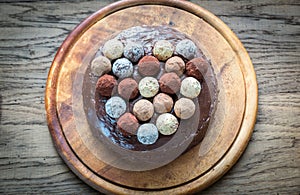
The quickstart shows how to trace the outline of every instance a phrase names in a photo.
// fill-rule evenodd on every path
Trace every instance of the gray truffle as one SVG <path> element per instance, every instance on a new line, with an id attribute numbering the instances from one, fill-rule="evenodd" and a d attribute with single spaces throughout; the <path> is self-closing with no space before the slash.
<path id="1" fill-rule="evenodd" d="M 200 94 L 201 90 L 201 85 L 199 81 L 193 77 L 187 77 L 182 81 L 180 89 L 180 93 L 186 97 L 191 98 L 191 99 L 195 98 Z"/>
<path id="2" fill-rule="evenodd" d="M 130 42 L 125 46 L 124 51 L 124 56 L 132 62 L 137 62 L 143 55 L 144 57 L 144 50 L 142 45 L 138 43 Z"/>
<path id="3" fill-rule="evenodd" d="M 142 125 L 138 128 L 137 135 L 138 141 L 143 144 L 146 145 L 154 144 L 157 140 L 159 135 L 158 131 L 155 125 L 151 123 L 147 123 Z"/>
<path id="4" fill-rule="evenodd" d="M 104 45 L 102 51 L 105 56 L 111 60 L 113 60 L 121 57 L 123 53 L 124 49 L 122 42 L 114 39 L 107 41 Z"/>
<path id="5" fill-rule="evenodd" d="M 107 73 L 111 71 L 111 67 L 112 67 L 110 60 L 104 56 L 99 56 L 95 58 L 94 58 L 92 62 L 91 63 L 91 70 L 92 74 L 94 74 L 96 76 L 102 76 L 102 75 Z"/>
<path id="6" fill-rule="evenodd" d="M 116 60 L 113 64 L 112 70 L 115 75 L 120 78 L 124 78 L 129 77 L 133 74 L 133 65 L 128 59 L 124 58 L 119 58 L 121 59 Z"/>
<path id="7" fill-rule="evenodd" d="M 195 44 L 190 40 L 186 39 L 183 39 L 185 40 L 181 40 L 176 46 L 176 47 L 175 51 L 178 52 L 176 53 L 187 59 L 190 60 L 194 58 L 196 53 L 197 48 Z"/>
<path id="8" fill-rule="evenodd" d="M 126 102 L 121 98 L 117 96 L 113 96 L 115 97 L 111 97 L 106 103 L 105 106 L 105 110 L 108 115 L 113 118 L 119 118 L 124 112 L 125 114 L 126 108 Z"/>
<path id="9" fill-rule="evenodd" d="M 179 124 L 179 123 L 176 117 L 173 115 L 169 113 L 164 113 L 157 118 L 156 125 L 159 132 L 164 135 L 169 135 L 173 134 L 177 131 Z"/>

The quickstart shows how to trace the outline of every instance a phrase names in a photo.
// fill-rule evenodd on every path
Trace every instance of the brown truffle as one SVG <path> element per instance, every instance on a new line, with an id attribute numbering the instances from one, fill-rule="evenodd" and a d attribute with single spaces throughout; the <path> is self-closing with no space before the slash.
<path id="1" fill-rule="evenodd" d="M 181 81 L 177 74 L 173 72 L 169 73 L 165 73 L 159 80 L 159 83 L 161 91 L 165 93 L 172 94 L 174 94 L 178 92 L 180 88 L 181 82 Z"/>
<path id="2" fill-rule="evenodd" d="M 127 100 L 135 98 L 138 94 L 138 85 L 136 81 L 134 79 L 130 78 L 126 78 L 119 83 L 118 88 L 118 92 L 120 96 Z"/>
<path id="3" fill-rule="evenodd" d="M 202 81 L 204 76 L 206 73 L 208 69 L 209 65 L 207 61 L 203 58 L 201 57 L 199 58 L 195 58 L 189 61 L 186 65 L 186 75 L 193 77 L 199 80 L 200 81 Z"/>
<path id="4" fill-rule="evenodd" d="M 131 135 L 136 135 L 138 127 L 139 127 L 139 123 L 137 119 L 133 114 L 129 113 L 125 113 L 119 118 L 117 122 L 117 126 L 122 133 L 122 134 L 126 136 Z"/>
<path id="5" fill-rule="evenodd" d="M 160 64 L 158 60 L 158 59 L 153 56 L 145 56 L 139 61 L 138 66 L 138 70 L 141 75 L 146 76 L 152 76 L 158 74 L 158 73 L 160 70 Z"/>
<path id="6" fill-rule="evenodd" d="M 115 78 L 113 76 L 106 74 L 104 75 L 98 79 L 96 86 L 96 90 L 101 96 L 110 97 L 114 92 L 116 85 L 117 87 L 117 82 Z"/>

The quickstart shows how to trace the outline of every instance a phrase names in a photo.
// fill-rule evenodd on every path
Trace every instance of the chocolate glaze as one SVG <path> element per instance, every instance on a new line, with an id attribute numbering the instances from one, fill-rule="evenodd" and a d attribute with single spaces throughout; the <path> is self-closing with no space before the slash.
<path id="1" fill-rule="evenodd" d="M 91 127 L 93 132 L 99 139 L 103 139 L 103 135 L 114 144 L 118 145 L 122 148 L 137 151 L 145 151 L 152 150 L 161 146 L 162 146 L 172 139 L 174 136 L 178 136 L 176 133 L 170 136 L 160 135 L 156 143 L 151 145 L 144 145 L 138 142 L 136 135 L 123 135 L 117 126 L 117 121 L 106 114 L 104 105 L 109 98 L 102 96 L 96 92 L 94 88 L 97 78 L 89 74 L 89 68 L 85 77 L 86 87 L 82 90 L 89 95 L 84 96 L 84 101 L 87 102 L 87 107 L 91 106 L 91 103 L 94 103 L 99 125 L 102 129 Z M 201 82 L 202 89 L 200 95 L 193 101 L 198 104 L 199 104 L 200 114 L 198 126 L 196 132 L 192 135 L 193 138 L 186 151 L 201 142 L 206 132 L 215 107 L 217 93 L 216 80 L 212 67 L 210 65 L 208 69 Z M 154 43 L 158 40 L 164 39 L 170 41 L 175 46 L 180 40 L 188 38 L 187 36 L 171 28 L 164 26 L 150 27 L 143 26 L 141 27 L 134 27 L 123 31 L 115 37 L 125 45 L 128 42 L 138 42 L 144 45 L 144 50 L 146 55 L 152 55 L 152 50 Z M 134 72 L 132 78 L 138 82 L 143 77 L 138 73 L 137 62 L 134 65 Z M 132 113 L 132 109 L 135 102 L 142 98 L 142 96 L 138 96 L 136 99 L 128 101 L 127 111 Z M 156 77 L 158 79 L 165 73 L 164 68 L 164 62 L 160 62 L 160 71 Z M 210 63 L 199 49 L 198 49 L 195 56 L 203 58 L 210 64 Z M 171 96 L 174 102 L 182 96 L 178 93 Z M 159 114 L 155 113 L 151 120 L 145 122 L 155 122 Z M 91 126 L 95 125 L 95 121 L 89 121 Z M 186 77 L 185 73 L 180 78 L 181 80 Z M 186 130 L 179 127 L 178 131 L 184 131 Z M 100 50 L 96 55 L 101 55 L 101 47 Z M 90 109 L 86 108 L 87 115 Z M 175 138 L 181 141 L 182 138 Z M 173 109 L 170 113 L 174 114 Z M 183 60 L 186 62 L 189 60 L 185 59 Z M 88 98 L 92 98 L 92 100 L 88 100 Z M 152 101 L 152 97 L 148 100 Z M 174 55 L 177 55 L 175 51 Z M 179 117 L 178 120 L 180 122 Z"/>

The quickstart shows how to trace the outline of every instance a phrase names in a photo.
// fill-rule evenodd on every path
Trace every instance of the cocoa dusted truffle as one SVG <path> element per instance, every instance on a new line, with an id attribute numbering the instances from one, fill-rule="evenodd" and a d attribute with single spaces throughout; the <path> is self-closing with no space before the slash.
<path id="1" fill-rule="evenodd" d="M 172 56 L 174 51 L 174 47 L 169 41 L 165 40 L 160 40 L 156 42 L 153 49 L 153 55 L 159 59 L 159 60 L 164 61 L 171 57 Z"/>
<path id="2" fill-rule="evenodd" d="M 117 96 L 113 96 L 115 97 L 111 97 L 105 104 L 105 110 L 108 115 L 113 118 L 119 118 L 124 112 L 125 114 L 126 108 L 126 102 L 121 98 Z"/>
<path id="3" fill-rule="evenodd" d="M 178 92 L 180 88 L 181 84 L 181 80 L 180 79 L 176 73 L 170 72 L 172 73 L 166 73 L 159 79 L 159 83 L 161 91 L 165 93 L 172 94 L 174 94 Z"/>
<path id="4" fill-rule="evenodd" d="M 181 76 L 185 70 L 185 63 L 180 57 L 176 56 L 175 56 L 173 57 L 172 57 L 166 61 L 165 68 L 166 72 L 173 72 L 177 74 L 179 76 Z"/>
<path id="5" fill-rule="evenodd" d="M 209 66 L 210 66 L 206 60 L 204 58 L 200 57 L 199 58 L 195 58 L 189 61 L 186 65 L 186 74 L 189 76 L 194 77 L 201 82 L 203 79 L 203 78 L 207 71 Z"/>
<path id="6" fill-rule="evenodd" d="M 102 51 L 105 56 L 111 60 L 113 60 L 121 57 L 123 53 L 124 49 L 124 47 L 121 41 L 113 39 L 108 41 L 104 44 Z"/>
<path id="7" fill-rule="evenodd" d="M 118 128 L 119 128 L 123 135 L 127 136 L 128 135 L 136 135 L 138 127 L 139 127 L 139 123 L 137 119 L 133 114 L 129 113 L 125 113 L 118 119 L 117 124 Z"/>
<path id="8" fill-rule="evenodd" d="M 118 87 L 118 91 L 119 95 L 125 99 L 126 100 L 132 99 L 136 97 L 137 96 L 139 91 L 138 90 L 138 85 L 136 81 L 134 79 L 130 78 L 125 78 L 119 83 Z"/>
<path id="9" fill-rule="evenodd" d="M 120 78 L 125 78 L 131 76 L 133 73 L 133 65 L 128 59 L 124 58 L 119 58 L 121 59 L 117 59 L 113 64 L 112 70 L 115 75 Z"/>
<path id="10" fill-rule="evenodd" d="M 112 95 L 114 92 L 114 90 L 117 85 L 117 81 L 113 76 L 106 74 L 104 75 L 98 79 L 96 86 L 96 90 L 101 96 L 108 97 L 112 96 Z"/>
<path id="11" fill-rule="evenodd" d="M 153 105 L 150 101 L 145 99 L 141 99 L 134 104 L 133 108 L 133 112 L 136 117 L 141 121 L 146 121 L 150 119 L 153 115 L 154 113 L 154 109 Z"/>
<path id="12" fill-rule="evenodd" d="M 138 70 L 141 75 L 146 76 L 153 76 L 157 74 L 160 70 L 160 63 L 157 58 L 156 58 L 153 56 L 145 56 L 139 61 L 138 66 Z"/>
<path id="13" fill-rule="evenodd" d="M 196 107 L 194 103 L 191 99 L 185 98 L 181 98 L 175 102 L 174 109 L 176 116 L 182 119 L 187 119 L 193 116 L 195 112 L 195 109 Z"/>
<path id="14" fill-rule="evenodd" d="M 144 49 L 142 45 L 138 43 L 130 42 L 125 46 L 124 51 L 124 56 L 132 62 L 137 62 L 144 54 Z"/>
<path id="15" fill-rule="evenodd" d="M 99 56 L 95 58 L 91 63 L 91 70 L 92 74 L 94 74 L 96 76 L 102 76 L 102 75 L 107 73 L 111 71 L 111 67 L 112 67 L 110 60 L 104 56 Z"/>
<path id="16" fill-rule="evenodd" d="M 173 107 L 173 103 L 174 103 L 172 98 L 168 95 L 164 93 L 160 93 L 156 95 L 153 100 L 153 104 L 154 108 L 157 113 L 164 113 L 169 112 L 171 111 Z"/>
<path id="17" fill-rule="evenodd" d="M 181 40 L 176 46 L 176 50 L 177 54 L 181 55 L 183 57 L 188 60 L 190 60 L 194 58 L 196 53 L 197 48 L 195 44 L 190 40 L 188 39 L 183 39 L 185 40 Z"/>

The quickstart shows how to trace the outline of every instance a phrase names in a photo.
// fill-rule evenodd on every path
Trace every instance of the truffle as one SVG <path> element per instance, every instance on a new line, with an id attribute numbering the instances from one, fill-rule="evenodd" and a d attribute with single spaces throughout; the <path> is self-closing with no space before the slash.
<path id="1" fill-rule="evenodd" d="M 154 108 L 157 113 L 164 113 L 169 112 L 171 111 L 173 107 L 173 103 L 174 103 L 172 98 L 168 95 L 164 93 L 159 93 L 159 94 L 155 96 L 153 100 L 153 104 Z"/>
<path id="2" fill-rule="evenodd" d="M 159 84 L 156 78 L 150 77 L 146 77 L 142 79 L 141 79 L 138 86 L 140 94 L 144 97 L 149 98 L 154 96 L 158 93 L 159 89 Z"/>
<path id="3" fill-rule="evenodd" d="M 108 97 L 112 96 L 112 95 L 114 92 L 114 90 L 117 85 L 117 80 L 112 76 L 106 74 L 99 78 L 96 84 L 96 90 L 101 96 Z"/>
<path id="4" fill-rule="evenodd" d="M 169 113 L 164 113 L 157 118 L 156 123 L 157 128 L 160 133 L 164 135 L 170 135 L 176 132 L 177 129 L 179 125 L 179 123 L 176 117 L 173 115 Z"/>
<path id="5" fill-rule="evenodd" d="M 139 127 L 139 123 L 135 116 L 133 114 L 129 113 L 125 113 L 119 118 L 117 122 L 117 126 L 122 133 L 122 134 L 126 136 L 131 135 L 136 135 L 138 127 Z"/>
<path id="6" fill-rule="evenodd" d="M 120 78 L 124 78 L 129 77 L 133 74 L 133 66 L 131 62 L 128 59 L 124 58 L 119 58 L 121 59 L 117 59 L 113 64 L 112 70 L 115 75 Z"/>
<path id="7" fill-rule="evenodd" d="M 113 39 L 108 41 L 104 44 L 102 51 L 105 56 L 111 60 L 113 60 L 121 57 L 123 53 L 124 47 L 121 41 L 120 41 Z"/>
<path id="8" fill-rule="evenodd" d="M 175 113 L 177 117 L 183 119 L 187 119 L 193 116 L 195 112 L 195 108 L 196 108 L 194 103 L 191 99 L 185 98 L 181 98 L 175 102 L 174 109 Z"/>
<path id="9" fill-rule="evenodd" d="M 94 74 L 96 76 L 102 76 L 102 75 L 107 73 L 111 71 L 111 63 L 109 59 L 104 56 L 99 56 L 95 58 L 91 63 L 91 70 L 92 74 Z"/>
<path id="10" fill-rule="evenodd" d="M 193 77 L 194 77 L 200 81 L 201 82 L 208 69 L 209 65 L 209 64 L 204 58 L 200 57 L 201 58 L 195 58 L 186 63 L 186 75 Z"/>
<path id="11" fill-rule="evenodd" d="M 186 39 L 183 40 L 182 40 L 176 45 L 176 49 L 175 50 L 177 53 L 178 54 L 185 58 L 185 59 L 190 60 L 194 58 L 196 53 L 197 48 L 195 44 L 190 40 Z"/>
<path id="12" fill-rule="evenodd" d="M 181 76 L 185 70 L 185 63 L 180 57 L 176 56 L 175 56 L 173 57 L 172 57 L 166 61 L 165 68 L 166 72 L 173 72 L 177 74 L 179 76 Z"/>
<path id="13" fill-rule="evenodd" d="M 157 129 L 155 125 L 151 123 L 147 123 L 142 125 L 138 128 L 137 134 L 137 138 L 139 142 L 145 145 L 148 145 L 153 144 L 157 141 L 159 134 Z"/>
<path id="14" fill-rule="evenodd" d="M 125 114 L 126 108 L 126 102 L 121 98 L 117 96 L 113 96 L 115 97 L 111 97 L 105 104 L 105 110 L 108 115 L 113 118 L 119 118 L 124 112 Z"/>
<path id="15" fill-rule="evenodd" d="M 132 62 L 137 62 L 144 54 L 144 50 L 142 45 L 138 43 L 130 42 L 125 46 L 124 51 L 124 57 L 125 57 L 131 61 Z"/>
<path id="16" fill-rule="evenodd" d="M 158 60 L 158 59 L 153 56 L 145 56 L 139 61 L 138 66 L 138 70 L 141 75 L 146 76 L 152 76 L 158 74 L 158 73 L 160 70 L 160 64 Z"/>
<path id="17" fill-rule="evenodd" d="M 136 81 L 134 79 L 130 78 L 125 78 L 119 83 L 118 87 L 118 91 L 119 95 L 125 99 L 126 100 L 132 99 L 136 97 L 137 96 L 139 91 L 138 90 L 138 85 Z"/>
<path id="18" fill-rule="evenodd" d="M 141 121 L 146 121 L 150 119 L 153 115 L 154 113 L 154 109 L 153 104 L 149 101 L 145 99 L 141 99 L 134 104 L 133 108 L 133 112 L 136 117 Z"/>
<path id="19" fill-rule="evenodd" d="M 201 90 L 201 85 L 199 81 L 193 77 L 187 77 L 182 81 L 180 89 L 180 93 L 184 96 L 192 99 L 195 98 L 200 94 Z"/>
<path id="20" fill-rule="evenodd" d="M 162 92 L 170 94 L 174 94 L 178 92 L 180 88 L 181 82 L 181 81 L 177 74 L 172 72 L 170 73 L 165 73 L 159 80 L 159 85 Z"/>
<path id="21" fill-rule="evenodd" d="M 153 49 L 153 55 L 159 59 L 159 60 L 164 61 L 171 57 L 172 56 L 174 51 L 174 47 L 169 41 L 165 40 L 160 40 L 156 42 Z"/>

